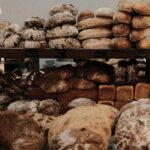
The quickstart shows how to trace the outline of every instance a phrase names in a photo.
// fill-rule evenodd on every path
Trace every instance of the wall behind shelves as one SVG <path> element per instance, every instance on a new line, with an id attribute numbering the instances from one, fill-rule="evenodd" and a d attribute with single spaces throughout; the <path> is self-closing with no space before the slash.
<path id="1" fill-rule="evenodd" d="M 29 16 L 37 16 L 41 17 L 45 19 L 49 17 L 48 16 L 49 8 L 54 5 L 60 3 L 71 3 L 75 5 L 78 8 L 79 12 L 89 8 L 89 9 L 94 10 L 95 10 L 100 7 L 109 7 L 115 10 L 115 7 L 118 0 L 0 0 L 0 6 L 2 10 L 2 14 L 0 16 L 0 20 L 8 20 L 11 22 L 16 23 L 22 25 L 24 20 Z"/>

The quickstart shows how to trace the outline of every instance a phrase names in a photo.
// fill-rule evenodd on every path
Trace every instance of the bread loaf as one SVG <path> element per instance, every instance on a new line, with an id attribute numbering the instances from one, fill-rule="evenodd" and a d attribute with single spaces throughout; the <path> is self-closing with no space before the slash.
<path id="1" fill-rule="evenodd" d="M 77 23 L 76 28 L 77 26 L 78 30 L 88 29 L 97 27 L 106 26 L 104 27 L 111 26 L 113 22 L 114 21 L 110 18 L 104 18 L 101 17 L 97 18 L 89 18 L 81 21 Z"/>
<path id="2" fill-rule="evenodd" d="M 79 33 L 78 38 L 79 40 L 92 39 L 104 38 L 111 37 L 111 33 L 110 29 L 102 27 L 97 28 L 89 29 L 84 30 Z"/>
<path id="3" fill-rule="evenodd" d="M 121 37 L 128 36 L 130 32 L 130 26 L 125 24 L 117 24 L 119 25 L 114 25 L 112 28 L 112 34 L 116 37 Z"/>
<path id="4" fill-rule="evenodd" d="M 107 17 L 105 18 L 109 17 L 107 18 L 113 18 L 113 11 L 109 8 L 101 8 L 97 9 L 95 14 L 97 18 L 98 17 Z"/>
<path id="5" fill-rule="evenodd" d="M 49 47 L 55 49 L 65 49 L 76 48 L 80 48 L 81 46 L 79 41 L 75 38 L 74 38 L 68 37 L 70 38 L 61 38 L 49 40 Z"/>
<path id="6" fill-rule="evenodd" d="M 51 29 L 57 26 L 59 26 L 65 24 L 69 24 L 74 25 L 76 23 L 76 19 L 71 13 L 67 12 L 62 12 L 64 13 L 58 13 L 52 16 L 50 16 L 50 17 L 44 24 L 44 28 L 47 29 Z"/>
<path id="7" fill-rule="evenodd" d="M 77 23 L 78 22 L 79 22 L 86 19 L 90 18 L 94 18 L 95 17 L 94 13 L 90 10 L 87 10 L 83 11 L 83 12 L 79 14 L 78 19 Z"/>
<path id="8" fill-rule="evenodd" d="M 150 28 L 145 28 L 147 29 L 136 30 L 132 30 L 130 34 L 130 39 L 133 43 L 134 42 L 141 40 L 146 37 L 150 37 Z"/>
<path id="9" fill-rule="evenodd" d="M 134 100 L 134 90 L 133 86 L 118 86 L 117 89 L 117 96 L 116 97 L 117 101 L 125 101 L 129 102 Z"/>
<path id="10" fill-rule="evenodd" d="M 113 15 L 113 19 L 114 23 L 119 24 L 117 23 L 130 24 L 132 19 L 131 17 L 131 14 L 124 12 L 117 12 Z"/>
<path id="11" fill-rule="evenodd" d="M 139 1 L 135 2 L 135 4 L 133 6 L 134 11 L 135 11 L 140 15 L 150 15 L 150 2 L 148 1 Z"/>
<path id="12" fill-rule="evenodd" d="M 136 43 L 136 47 L 139 49 L 150 49 L 150 37 L 147 37 L 145 38 L 140 41 Z"/>
<path id="13" fill-rule="evenodd" d="M 44 31 L 42 30 L 38 30 L 30 28 L 32 29 L 29 28 L 27 28 L 23 30 L 22 33 L 22 38 L 25 40 L 42 41 L 44 41 L 46 39 L 46 35 Z"/>
<path id="14" fill-rule="evenodd" d="M 83 41 L 82 43 L 82 47 L 86 49 L 110 49 L 111 47 L 111 39 L 107 38 L 104 38 L 100 39 L 88 39 Z"/>
<path id="15" fill-rule="evenodd" d="M 137 16 L 133 17 L 132 23 L 132 27 L 135 29 L 144 29 L 150 27 L 150 16 Z"/>
<path id="16" fill-rule="evenodd" d="M 111 46 L 112 48 L 121 49 L 127 49 L 132 48 L 132 45 L 129 39 L 127 38 L 129 37 L 118 37 L 111 40 Z"/>
<path id="17" fill-rule="evenodd" d="M 117 7 L 118 10 L 121 11 L 131 13 L 133 12 L 133 5 L 132 0 L 119 0 Z"/>
<path id="18" fill-rule="evenodd" d="M 78 14 L 78 10 L 77 9 L 74 5 L 70 4 L 59 4 L 57 5 L 56 5 L 50 8 L 49 15 L 52 16 L 58 13 L 68 12 L 72 14 L 73 15 L 77 15 Z"/>
<path id="19" fill-rule="evenodd" d="M 54 28 L 51 30 L 47 30 L 47 34 L 46 35 L 47 39 L 60 38 L 68 37 L 77 36 L 78 34 L 78 29 L 75 27 L 71 25 L 66 25 L 68 24 L 60 26 Z"/>

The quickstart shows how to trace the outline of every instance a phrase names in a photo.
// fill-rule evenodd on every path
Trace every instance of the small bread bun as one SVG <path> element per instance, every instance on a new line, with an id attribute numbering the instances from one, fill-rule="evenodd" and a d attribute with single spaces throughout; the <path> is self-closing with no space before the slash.
<path id="1" fill-rule="evenodd" d="M 107 17 L 105 18 L 109 17 L 107 18 L 113 18 L 113 14 L 114 14 L 112 10 L 109 8 L 99 8 L 98 10 L 97 8 L 96 14 L 95 12 L 96 17 Z"/>
<path id="2" fill-rule="evenodd" d="M 136 47 L 139 49 L 150 49 L 150 37 L 147 37 L 145 38 L 140 41 L 136 43 Z"/>
<path id="3" fill-rule="evenodd" d="M 79 14 L 78 19 L 77 23 L 78 22 L 79 22 L 86 19 L 90 18 L 94 18 L 95 16 L 94 17 L 94 12 L 93 12 L 90 10 L 87 10 L 83 11 L 83 12 Z"/>

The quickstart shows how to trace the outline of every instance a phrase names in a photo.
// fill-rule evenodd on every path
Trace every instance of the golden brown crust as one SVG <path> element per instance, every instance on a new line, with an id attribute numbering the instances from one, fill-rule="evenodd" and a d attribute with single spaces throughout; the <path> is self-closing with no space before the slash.
<path id="1" fill-rule="evenodd" d="M 93 12 L 90 10 L 86 10 L 82 12 L 81 12 L 78 17 L 78 21 L 76 22 L 79 22 L 86 19 L 90 18 L 94 18 L 95 16 L 94 17 L 94 12 Z"/>

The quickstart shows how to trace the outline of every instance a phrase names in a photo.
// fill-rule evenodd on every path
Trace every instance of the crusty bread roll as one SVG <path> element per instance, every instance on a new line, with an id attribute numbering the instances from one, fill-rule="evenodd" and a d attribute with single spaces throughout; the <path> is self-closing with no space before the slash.
<path id="1" fill-rule="evenodd" d="M 112 48 L 121 49 L 127 49 L 132 48 L 132 45 L 129 39 L 127 38 L 129 37 L 119 37 L 115 38 L 111 40 L 111 44 Z"/>
<path id="2" fill-rule="evenodd" d="M 116 37 L 121 37 L 128 36 L 130 32 L 130 26 L 126 24 L 117 24 L 119 25 L 114 25 L 112 29 L 112 34 Z"/>
<path id="3" fill-rule="evenodd" d="M 134 11 L 138 13 L 140 15 L 150 15 L 150 1 L 146 1 L 142 0 L 144 1 L 139 1 L 135 2 L 135 4 L 133 6 Z"/>
<path id="4" fill-rule="evenodd" d="M 114 14 L 112 10 L 109 8 L 101 8 L 97 9 L 95 14 L 97 18 L 98 17 L 107 17 L 105 18 L 109 17 L 107 18 L 113 18 L 113 14 Z"/>
<path id="5" fill-rule="evenodd" d="M 34 27 L 39 28 L 43 28 L 43 27 L 45 20 L 38 17 L 31 17 L 27 18 L 24 22 L 24 25 L 29 28 L 33 28 Z"/>
<path id="6" fill-rule="evenodd" d="M 82 12 L 81 12 L 78 17 L 78 21 L 76 22 L 79 22 L 86 19 L 90 18 L 94 18 L 95 17 L 94 12 L 93 12 L 90 10 L 86 10 Z"/>
<path id="7" fill-rule="evenodd" d="M 84 30 L 79 33 L 78 38 L 80 40 L 91 39 L 95 39 L 104 38 L 111 37 L 111 33 L 110 29 L 102 27 L 98 27 L 100 28 L 86 29 Z"/>
<path id="8" fill-rule="evenodd" d="M 0 149 L 7 150 L 5 149 L 18 150 L 43 150 L 45 146 L 45 141 L 43 136 L 42 135 L 42 131 L 40 127 L 32 120 L 22 115 L 18 115 L 17 113 L 6 111 L 2 112 L 0 112 L 0 129 L 1 127 L 0 134 Z M 4 146 L 5 148 L 3 149 L 2 147 Z"/>
<path id="9" fill-rule="evenodd" d="M 111 47 L 111 39 L 107 38 L 104 38 L 100 39 L 88 39 L 83 41 L 82 43 L 82 47 L 86 49 L 110 49 Z"/>
<path id="10" fill-rule="evenodd" d="M 150 28 L 145 28 L 147 29 L 136 30 L 132 30 L 130 34 L 130 36 L 129 36 L 131 41 L 134 42 L 141 40 L 146 37 L 150 37 Z"/>
<path id="11" fill-rule="evenodd" d="M 46 35 L 44 31 L 42 30 L 38 30 L 30 28 L 27 28 L 23 30 L 21 34 L 22 34 L 22 38 L 26 40 L 40 41 L 44 41 L 46 39 Z"/>
<path id="12" fill-rule="evenodd" d="M 150 49 L 150 37 L 147 37 L 143 39 L 142 40 L 137 42 L 136 45 L 137 48 L 140 49 Z"/>
<path id="13" fill-rule="evenodd" d="M 2 30 L 11 24 L 9 23 L 11 22 L 6 21 L 0 21 L 0 30 Z"/>
<path id="14" fill-rule="evenodd" d="M 44 48 L 48 47 L 47 44 L 47 42 L 45 41 L 31 41 L 27 40 L 25 41 L 21 41 L 19 47 L 26 48 Z"/>
<path id="15" fill-rule="evenodd" d="M 118 10 L 121 11 L 131 13 L 133 12 L 133 5 L 132 0 L 119 0 L 117 7 Z"/>
<path id="16" fill-rule="evenodd" d="M 77 9 L 74 5 L 70 4 L 60 4 L 56 5 L 50 8 L 49 14 L 50 16 L 54 15 L 58 13 L 68 12 L 72 14 L 73 15 L 77 15 L 78 14 L 78 10 Z"/>
<path id="17" fill-rule="evenodd" d="M 76 48 L 80 48 L 81 46 L 80 42 L 75 38 L 68 37 L 70 38 L 63 38 L 53 39 L 49 40 L 49 46 L 50 48 L 63 49 Z"/>
<path id="18" fill-rule="evenodd" d="M 131 17 L 131 14 L 124 12 L 117 12 L 113 15 L 113 19 L 114 23 L 119 24 L 117 23 L 130 24 L 132 19 Z"/>
<path id="19" fill-rule="evenodd" d="M 47 30 L 46 36 L 48 39 L 59 38 L 70 37 L 79 35 L 78 34 L 78 29 L 77 28 L 73 26 L 68 24 L 69 25 L 66 24 L 61 26 L 56 27 L 51 30 Z"/>
<path id="20" fill-rule="evenodd" d="M 58 13 L 54 15 L 49 17 L 49 18 L 44 24 L 44 28 L 47 29 L 51 29 L 57 26 L 59 26 L 65 24 L 69 24 L 74 25 L 76 23 L 76 19 L 71 13 L 67 12 L 62 12 L 64 13 Z"/>
<path id="21" fill-rule="evenodd" d="M 150 16 L 137 16 L 133 17 L 132 23 L 132 27 L 135 29 L 144 29 L 150 27 Z"/>
<path id="22" fill-rule="evenodd" d="M 72 89 L 79 90 L 87 90 L 96 89 L 97 87 L 97 86 L 94 82 L 86 80 L 87 79 L 74 77 L 70 79 L 69 82 L 72 88 Z"/>
<path id="23" fill-rule="evenodd" d="M 68 147 L 71 149 L 79 148 L 86 149 L 95 150 L 106 150 L 108 147 L 109 139 L 111 135 L 111 128 L 113 127 L 115 118 L 117 114 L 117 110 L 114 108 L 110 106 L 102 105 L 96 105 L 92 106 L 82 106 L 74 108 L 69 111 L 64 115 L 57 118 L 52 122 L 51 126 L 51 130 L 49 130 L 48 138 L 49 148 L 53 150 L 60 149 L 68 149 Z M 76 135 L 79 134 L 78 136 Z M 81 139 L 83 140 L 78 140 Z"/>
<path id="24" fill-rule="evenodd" d="M 104 18 L 101 17 L 97 18 L 89 18 L 81 21 L 77 23 L 76 28 L 77 26 L 78 30 L 88 29 L 97 27 L 106 26 L 104 27 L 111 26 L 113 22 L 114 21 L 110 18 Z"/>

